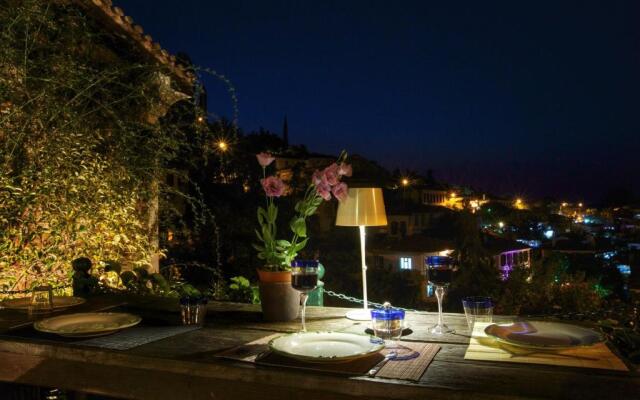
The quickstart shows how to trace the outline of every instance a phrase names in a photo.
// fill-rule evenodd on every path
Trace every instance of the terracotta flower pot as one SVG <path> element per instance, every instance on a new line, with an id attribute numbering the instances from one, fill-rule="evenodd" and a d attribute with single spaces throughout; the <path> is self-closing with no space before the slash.
<path id="1" fill-rule="evenodd" d="M 274 322 L 281 321 L 291 321 L 297 318 L 300 305 L 300 293 L 291 287 L 291 273 L 287 271 L 270 272 L 270 271 L 258 270 L 259 280 L 259 289 L 262 311 L 265 320 Z"/>

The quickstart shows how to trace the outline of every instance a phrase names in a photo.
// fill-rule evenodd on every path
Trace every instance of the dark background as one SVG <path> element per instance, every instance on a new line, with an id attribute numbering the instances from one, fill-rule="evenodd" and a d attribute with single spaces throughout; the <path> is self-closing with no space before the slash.
<path id="1" fill-rule="evenodd" d="M 559 199 L 597 201 L 614 189 L 637 189 L 640 179 L 638 172 L 640 88 L 640 1 L 425 2 L 421 1 L 163 1 L 119 0 L 115 2 L 169 52 L 186 51 L 197 65 L 214 69 L 232 79 L 239 97 L 240 125 L 246 132 L 261 127 L 280 133 L 284 115 L 288 116 L 291 142 L 306 144 L 311 151 L 335 153 L 344 148 L 377 161 L 388 168 L 434 169 L 437 177 L 502 193 L 530 196 L 551 195 Z M 207 79 L 210 112 L 230 116 L 231 105 L 222 83 Z"/>

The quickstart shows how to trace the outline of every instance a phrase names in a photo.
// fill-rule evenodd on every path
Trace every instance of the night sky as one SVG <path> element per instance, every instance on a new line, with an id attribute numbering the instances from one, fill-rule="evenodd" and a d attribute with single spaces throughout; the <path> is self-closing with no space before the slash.
<path id="1" fill-rule="evenodd" d="M 640 1 L 429 2 L 421 1 L 238 1 L 169 1 L 115 0 L 117 4 L 170 52 L 186 51 L 196 64 L 217 70 L 233 80 L 239 99 L 241 129 L 248 131 L 262 127 L 280 133 L 285 113 L 288 117 L 291 142 L 304 144 L 314 152 L 336 153 L 343 148 L 372 159 L 389 168 L 434 169 L 436 177 L 504 193 L 532 196 L 551 195 L 559 199 L 597 200 L 612 187 L 625 186 L 639 192 L 640 117 Z M 229 116 L 232 109 L 223 85 L 208 80 L 209 111 Z"/>

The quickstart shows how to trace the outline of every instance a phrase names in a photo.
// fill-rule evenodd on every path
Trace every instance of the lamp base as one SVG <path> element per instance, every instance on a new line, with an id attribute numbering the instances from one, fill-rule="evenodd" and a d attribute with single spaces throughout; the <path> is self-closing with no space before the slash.
<path id="1" fill-rule="evenodd" d="M 371 320 L 371 314 L 370 310 L 366 309 L 360 309 L 356 310 L 353 310 L 346 313 L 346 318 L 357 321 L 367 321 Z"/>

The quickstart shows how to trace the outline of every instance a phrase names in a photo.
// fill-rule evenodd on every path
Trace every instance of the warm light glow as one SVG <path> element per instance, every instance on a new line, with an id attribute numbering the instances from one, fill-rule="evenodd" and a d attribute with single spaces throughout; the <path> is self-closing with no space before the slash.
<path id="1" fill-rule="evenodd" d="M 453 192 L 450 194 L 451 198 L 455 198 L 456 197 L 456 193 L 454 192 Z"/>
<path id="2" fill-rule="evenodd" d="M 522 202 L 523 201 L 519 198 L 517 199 L 516 200 L 516 204 L 521 204 Z"/>
<path id="3" fill-rule="evenodd" d="M 403 178 L 401 182 L 403 186 L 407 186 L 409 184 L 409 180 L 407 178 Z"/>
<path id="4" fill-rule="evenodd" d="M 219 141 L 218 144 L 218 148 L 222 151 L 226 151 L 228 149 L 228 145 L 227 143 L 223 141 Z"/>
<path id="5" fill-rule="evenodd" d="M 578 206 L 581 207 L 583 206 L 583 203 L 579 203 Z"/>
<path id="6" fill-rule="evenodd" d="M 201 123 L 204 121 L 204 117 L 202 116 L 198 116 L 197 119 L 198 122 Z"/>
<path id="7" fill-rule="evenodd" d="M 504 228 L 505 225 L 504 222 L 500 221 L 498 224 L 498 225 L 500 228 Z"/>
<path id="8" fill-rule="evenodd" d="M 564 202 L 560 205 L 563 207 L 565 207 L 569 204 L 565 202 Z"/>

